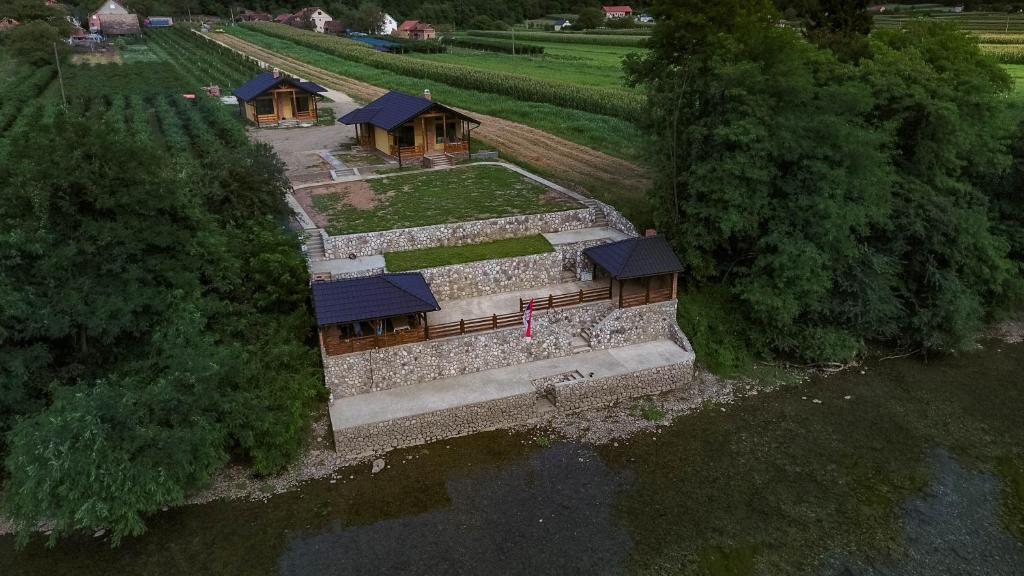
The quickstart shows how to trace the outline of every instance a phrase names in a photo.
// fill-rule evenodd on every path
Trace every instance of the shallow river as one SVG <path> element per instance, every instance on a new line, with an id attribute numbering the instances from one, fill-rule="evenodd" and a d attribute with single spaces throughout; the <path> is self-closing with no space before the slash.
<path id="1" fill-rule="evenodd" d="M 1024 575 L 1024 346 L 991 343 L 978 352 L 929 362 L 901 359 L 871 362 L 867 367 L 722 406 L 710 406 L 660 429 L 607 446 L 555 442 L 542 448 L 527 435 L 496 432 L 390 453 L 386 471 L 371 477 L 368 465 L 342 471 L 336 481 L 316 481 L 262 502 L 221 502 L 175 509 L 152 518 L 147 534 L 112 550 L 106 538 L 79 537 L 48 550 L 38 541 L 15 553 L 11 537 L 0 538 L 1 575 L 358 574 L 627 574 Z"/>

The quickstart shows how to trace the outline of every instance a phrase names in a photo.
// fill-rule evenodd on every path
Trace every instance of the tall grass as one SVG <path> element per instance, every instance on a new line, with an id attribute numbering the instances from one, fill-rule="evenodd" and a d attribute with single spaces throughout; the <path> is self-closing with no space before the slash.
<path id="1" fill-rule="evenodd" d="M 573 34 L 549 32 L 515 32 L 515 38 L 519 40 L 545 42 L 591 44 L 614 46 L 643 47 L 647 44 L 647 36 L 633 35 L 591 34 L 583 33 Z M 511 39 L 513 34 L 511 31 L 468 31 L 469 36 L 507 39 Z"/>

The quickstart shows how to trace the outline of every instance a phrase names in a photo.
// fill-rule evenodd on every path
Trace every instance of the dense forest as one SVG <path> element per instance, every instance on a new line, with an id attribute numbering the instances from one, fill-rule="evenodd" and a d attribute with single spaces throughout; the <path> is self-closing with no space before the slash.
<path id="1" fill-rule="evenodd" d="M 848 361 L 873 342 L 893 343 L 907 351 L 953 351 L 968 348 L 988 318 L 1021 303 L 1024 242 L 1020 113 L 1006 98 L 1013 85 L 1005 70 L 978 50 L 976 42 L 949 23 L 915 22 L 901 30 L 870 31 L 862 2 L 828 2 L 836 9 L 822 13 L 803 31 L 775 26 L 779 12 L 767 1 L 728 0 L 711 5 L 694 0 L 656 2 L 653 10 L 660 18 L 646 56 L 632 58 L 627 68 L 633 81 L 647 87 L 650 114 L 644 123 L 654 137 L 650 153 L 659 181 L 653 196 L 661 230 L 668 232 L 688 267 L 689 294 L 679 299 L 689 311 L 684 321 L 707 361 L 738 365 L 752 354 L 788 357 L 810 362 Z"/>

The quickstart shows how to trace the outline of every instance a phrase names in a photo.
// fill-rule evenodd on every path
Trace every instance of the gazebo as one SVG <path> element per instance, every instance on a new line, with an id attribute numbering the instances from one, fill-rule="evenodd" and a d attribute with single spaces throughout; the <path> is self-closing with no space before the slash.
<path id="1" fill-rule="evenodd" d="M 316 282 L 312 284 L 313 299 L 322 349 L 326 355 L 331 356 L 421 341 L 428 337 L 426 312 L 441 310 L 427 283 L 420 273 L 386 273 L 375 276 Z"/>
<path id="2" fill-rule="evenodd" d="M 612 300 L 617 301 L 620 308 L 635 306 L 676 299 L 678 274 L 684 268 L 663 236 L 653 236 L 637 237 L 591 247 L 584 250 L 584 254 L 595 265 L 594 280 L 608 278 Z"/>

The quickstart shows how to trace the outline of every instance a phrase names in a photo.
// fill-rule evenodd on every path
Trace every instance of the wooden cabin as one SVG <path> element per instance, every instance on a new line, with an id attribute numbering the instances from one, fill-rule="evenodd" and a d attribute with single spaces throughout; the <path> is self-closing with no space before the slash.
<path id="1" fill-rule="evenodd" d="M 356 126 L 356 138 L 359 145 L 377 152 L 404 165 L 409 162 L 423 161 L 431 166 L 440 156 L 455 159 L 467 157 L 470 151 L 471 129 L 480 125 L 478 121 L 455 110 L 432 101 L 429 90 L 425 90 L 422 98 L 393 90 L 374 101 L 339 118 L 339 123 Z"/>
<path id="2" fill-rule="evenodd" d="M 584 250 L 584 255 L 594 264 L 594 280 L 608 279 L 612 300 L 621 308 L 674 300 L 677 296 L 678 274 L 684 268 L 663 236 L 653 236 L 636 237 L 591 247 Z"/>
<path id="3" fill-rule="evenodd" d="M 422 341 L 430 337 L 426 313 L 441 309 L 421 273 L 415 272 L 387 273 L 375 276 L 315 282 L 311 285 L 322 351 L 327 356 L 331 356 Z"/>
<path id="4" fill-rule="evenodd" d="M 233 91 L 238 101 L 240 115 L 259 127 L 278 124 L 283 121 L 316 122 L 318 117 L 318 93 L 325 92 L 324 88 L 312 82 L 302 81 L 282 74 L 276 70 L 262 73 Z"/>

